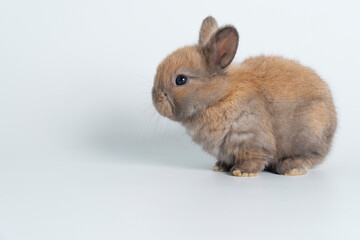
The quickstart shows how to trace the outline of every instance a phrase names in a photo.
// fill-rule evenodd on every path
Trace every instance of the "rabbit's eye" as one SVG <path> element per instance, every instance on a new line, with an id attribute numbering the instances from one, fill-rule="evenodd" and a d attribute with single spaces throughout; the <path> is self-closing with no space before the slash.
<path id="1" fill-rule="evenodd" d="M 180 76 L 177 76 L 175 81 L 176 85 L 182 85 L 186 84 L 186 83 L 188 79 L 187 77 L 183 75 L 178 75 Z"/>

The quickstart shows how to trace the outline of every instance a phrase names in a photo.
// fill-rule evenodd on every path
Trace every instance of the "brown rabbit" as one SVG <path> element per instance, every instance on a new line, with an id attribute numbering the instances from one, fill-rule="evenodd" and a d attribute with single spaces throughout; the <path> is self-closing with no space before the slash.
<path id="1" fill-rule="evenodd" d="M 236 29 L 229 25 L 219 28 L 214 18 L 210 16 L 203 20 L 197 45 L 180 48 L 165 58 L 158 67 L 152 92 L 153 103 L 160 114 L 184 125 L 194 141 L 202 146 L 205 151 L 216 157 L 217 161 L 213 169 L 217 171 L 229 171 L 235 176 L 255 176 L 265 168 L 282 175 L 303 175 L 314 165 L 321 163 L 330 149 L 337 123 L 336 113 L 330 90 L 325 82 L 311 69 L 301 65 L 297 62 L 279 57 L 262 56 L 250 58 L 240 64 L 229 66 L 237 51 L 239 37 Z"/>

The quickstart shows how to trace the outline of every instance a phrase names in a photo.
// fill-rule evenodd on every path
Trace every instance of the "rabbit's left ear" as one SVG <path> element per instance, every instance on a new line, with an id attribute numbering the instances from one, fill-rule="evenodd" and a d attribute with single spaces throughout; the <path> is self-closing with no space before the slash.
<path id="1" fill-rule="evenodd" d="M 201 46 L 204 46 L 210 39 L 216 31 L 217 31 L 218 27 L 216 20 L 211 16 L 209 16 L 205 18 L 202 23 L 199 35 L 199 40 L 198 44 Z"/>
<path id="2" fill-rule="evenodd" d="M 210 39 L 203 48 L 203 52 L 205 56 L 210 68 L 211 68 L 217 72 L 221 72 L 225 68 L 231 63 L 236 54 L 238 45 L 239 37 L 237 30 L 232 26 L 228 25 L 223 27 L 216 31 L 216 33 L 212 35 Z"/>

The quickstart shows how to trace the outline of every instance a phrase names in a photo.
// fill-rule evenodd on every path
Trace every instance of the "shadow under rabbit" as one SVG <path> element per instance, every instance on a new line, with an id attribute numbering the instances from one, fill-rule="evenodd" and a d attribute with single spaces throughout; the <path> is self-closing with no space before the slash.
<path id="1" fill-rule="evenodd" d="M 179 131 L 174 133 L 168 133 L 164 136 L 141 127 L 136 129 L 137 119 L 129 119 L 122 117 L 123 116 L 102 118 L 102 122 L 98 122 L 93 126 L 87 128 L 87 132 L 83 141 L 87 149 L 94 152 L 105 155 L 110 155 L 112 159 L 116 159 L 119 163 L 126 164 L 159 165 L 184 168 L 211 169 L 216 160 L 211 156 L 202 151 L 200 147 L 194 144 L 188 136 L 184 133 Z M 111 121 L 108 119 L 116 119 Z"/>

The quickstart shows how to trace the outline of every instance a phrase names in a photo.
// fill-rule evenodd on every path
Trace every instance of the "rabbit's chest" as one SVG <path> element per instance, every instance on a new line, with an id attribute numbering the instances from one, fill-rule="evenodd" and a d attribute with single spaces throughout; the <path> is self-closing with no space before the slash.
<path id="1" fill-rule="evenodd" d="M 233 118 L 225 118 L 223 116 L 219 118 L 214 118 L 209 121 L 201 121 L 201 120 L 194 122 L 190 125 L 187 126 L 187 131 L 194 141 L 195 142 L 202 146 L 205 151 L 214 156 L 219 156 L 222 144 L 230 129 L 233 122 Z"/>

